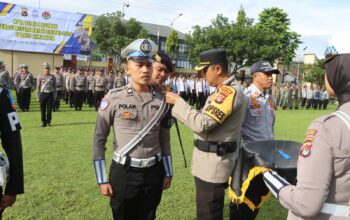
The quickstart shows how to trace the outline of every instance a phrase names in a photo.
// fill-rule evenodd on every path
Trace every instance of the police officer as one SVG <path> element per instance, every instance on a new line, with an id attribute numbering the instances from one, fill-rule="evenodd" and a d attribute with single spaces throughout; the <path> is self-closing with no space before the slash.
<path id="1" fill-rule="evenodd" d="M 1 87 L 5 87 L 10 88 L 11 82 L 10 76 L 8 71 L 5 68 L 4 61 L 0 60 L 0 85 Z"/>
<path id="2" fill-rule="evenodd" d="M 90 69 L 87 76 L 88 88 L 87 95 L 86 93 L 86 97 L 87 105 L 88 103 L 89 107 L 93 107 L 94 103 L 93 93 L 93 89 L 94 83 L 93 85 L 94 79 L 94 70 L 92 69 Z"/>
<path id="3" fill-rule="evenodd" d="M 28 67 L 30 67 L 26 64 L 22 64 L 21 67 L 21 73 L 17 78 L 17 83 L 19 86 L 19 91 L 20 107 L 23 112 L 28 111 L 29 111 L 30 106 L 31 92 L 32 87 L 33 75 L 28 71 Z"/>
<path id="4" fill-rule="evenodd" d="M 119 72 L 117 76 L 116 76 L 114 81 L 113 88 L 118 88 L 126 85 L 126 83 L 125 79 L 120 72 Z"/>
<path id="5" fill-rule="evenodd" d="M 104 70 L 102 69 L 98 69 L 94 78 L 93 85 L 94 102 L 95 110 L 97 111 L 101 101 L 104 96 L 107 92 L 107 85 L 108 83 L 106 78 L 104 75 Z"/>
<path id="6" fill-rule="evenodd" d="M 72 83 L 74 94 L 74 106 L 76 111 L 81 111 L 82 109 L 83 104 L 85 95 L 88 89 L 88 84 L 86 76 L 83 73 L 84 67 L 83 69 L 82 67 L 78 69 L 77 73 L 72 79 Z"/>
<path id="7" fill-rule="evenodd" d="M 350 151 L 350 94 L 350 48 L 348 42 L 350 35 L 349 33 L 335 34 L 329 42 L 329 46 L 326 51 L 326 64 L 325 85 L 330 95 L 337 95 L 339 102 L 339 106 L 336 112 L 325 116 L 320 117 L 313 121 L 306 132 L 305 139 L 300 151 L 297 166 L 297 185 L 295 186 L 290 184 L 274 172 L 268 172 L 264 173 L 264 179 L 266 184 L 284 207 L 289 209 L 288 220 L 315 219 L 319 220 L 330 219 L 349 219 L 350 217 Z"/>
<path id="8" fill-rule="evenodd" d="M 107 82 L 107 91 L 108 91 L 114 87 L 114 83 L 115 79 L 113 71 L 111 71 L 113 70 L 109 71 L 107 78 L 106 76 Z"/>
<path id="9" fill-rule="evenodd" d="M 41 115 L 42 127 L 51 126 L 52 115 L 52 111 L 54 102 L 57 97 L 57 84 L 56 77 L 52 74 L 50 74 L 50 65 L 47 63 L 43 63 L 43 73 L 38 77 L 37 82 L 37 92 L 39 100 L 40 105 Z"/>
<path id="10" fill-rule="evenodd" d="M 244 93 L 246 103 L 247 107 L 244 120 L 242 127 L 242 136 L 243 142 L 263 140 L 274 140 L 274 125 L 276 113 L 276 103 L 274 97 L 266 92 L 266 90 L 271 88 L 273 83 L 273 74 L 279 74 L 279 70 L 272 68 L 271 64 L 267 61 L 262 60 L 254 63 L 251 68 L 252 79 L 252 83 Z M 238 205 L 231 203 L 230 206 L 230 219 L 254 219 L 258 213 L 259 209 L 252 210 L 244 203 Z"/>
<path id="11" fill-rule="evenodd" d="M 18 116 L 14 108 L 14 103 L 9 89 L 0 85 L 0 122 L 0 134 L 2 146 L 5 151 L 9 161 L 6 166 L 2 165 L 0 170 L 4 171 L 3 168 L 9 167 L 9 174 L 7 183 L 4 182 L 0 189 L 0 220 L 4 210 L 8 207 L 12 206 L 15 203 L 17 195 L 24 193 L 23 161 L 22 154 L 22 147 L 20 131 L 21 127 Z M 4 161 L 2 159 L 2 164 Z M 4 173 L 0 174 L 3 175 Z"/>
<path id="12" fill-rule="evenodd" d="M 141 220 L 155 219 L 156 210 L 161 198 L 162 190 L 170 187 L 172 172 L 170 149 L 170 137 L 169 132 L 163 133 L 164 130 L 160 123 L 166 112 L 166 104 L 162 95 L 149 86 L 152 72 L 152 53 L 158 47 L 149 39 L 138 39 L 126 47 L 122 52 L 122 57 L 127 59 L 125 70 L 132 78 L 132 82 L 124 87 L 113 89 L 107 94 L 101 102 L 97 118 L 94 140 L 94 162 L 97 181 L 102 194 L 111 198 L 110 202 L 114 219 L 126 219 Z M 112 125 L 115 137 L 114 148 L 114 157 L 110 168 L 109 181 L 107 180 L 105 166 L 105 154 L 107 137 Z"/>
<path id="13" fill-rule="evenodd" d="M 69 73 L 69 75 L 67 79 L 66 86 L 68 88 L 69 98 L 69 104 L 70 108 L 73 108 L 74 106 L 75 88 L 74 83 L 74 79 L 76 75 L 76 73 L 74 69 L 72 69 Z"/>
<path id="14" fill-rule="evenodd" d="M 192 161 L 192 173 L 195 177 L 197 216 L 197 220 L 216 219 L 223 219 L 223 214 L 224 200 L 228 179 L 232 171 L 234 164 L 241 134 L 241 125 L 242 119 L 245 109 L 243 89 L 240 85 L 233 77 L 228 74 L 228 63 L 226 51 L 222 49 L 211 49 L 200 53 L 200 63 L 195 69 L 198 71 L 202 70 L 209 85 L 216 87 L 216 91 L 207 98 L 204 108 L 201 112 L 194 109 L 175 93 L 169 92 L 166 93 L 166 99 L 168 103 L 173 104 L 172 115 L 194 131 L 195 144 Z"/>
<path id="15" fill-rule="evenodd" d="M 57 95 L 55 100 L 54 101 L 53 111 L 59 111 L 60 105 L 60 101 L 62 98 L 63 92 L 65 85 L 64 77 L 62 73 L 60 72 L 60 68 L 59 66 L 55 66 L 55 71 L 54 69 L 53 77 L 54 75 L 56 79 L 57 91 Z"/>
<path id="16" fill-rule="evenodd" d="M 163 51 L 157 51 L 157 52 L 153 57 L 154 63 L 153 61 L 152 68 L 153 66 L 152 77 L 152 85 L 163 85 L 166 80 L 167 80 L 170 73 L 172 73 L 173 69 L 171 60 L 169 56 Z"/>

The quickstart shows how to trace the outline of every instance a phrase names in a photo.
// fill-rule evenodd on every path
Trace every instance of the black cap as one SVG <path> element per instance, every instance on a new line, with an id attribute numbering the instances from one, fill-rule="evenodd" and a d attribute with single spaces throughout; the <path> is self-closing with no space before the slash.
<path id="1" fill-rule="evenodd" d="M 164 64 L 167 68 L 169 72 L 172 72 L 173 71 L 173 67 L 172 62 L 169 56 L 163 51 L 157 51 L 157 52 L 153 57 L 153 59 L 157 62 Z"/>
<path id="2" fill-rule="evenodd" d="M 261 60 L 263 61 L 258 61 L 254 63 L 251 67 L 251 74 L 253 74 L 257 72 L 270 73 L 280 74 L 279 73 L 281 72 L 277 69 L 273 69 L 271 65 L 268 61 L 265 61 Z"/>
<path id="3" fill-rule="evenodd" d="M 195 70 L 200 71 L 204 69 L 206 67 L 210 65 L 217 64 L 226 64 L 228 63 L 227 59 L 227 55 L 226 50 L 222 49 L 212 49 L 210 50 L 204 51 L 200 53 L 200 62 L 195 68 Z"/>
<path id="4" fill-rule="evenodd" d="M 80 71 L 84 71 L 84 68 L 82 67 L 79 68 Z"/>

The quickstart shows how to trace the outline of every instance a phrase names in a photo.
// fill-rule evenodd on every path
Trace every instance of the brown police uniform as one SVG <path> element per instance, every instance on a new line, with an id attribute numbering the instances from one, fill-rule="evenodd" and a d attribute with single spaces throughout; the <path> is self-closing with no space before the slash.
<path id="1" fill-rule="evenodd" d="M 137 93 L 129 83 L 127 86 L 110 90 L 106 96 L 101 101 L 96 124 L 94 143 L 94 160 L 95 172 L 98 184 L 108 184 L 112 187 L 114 196 L 111 197 L 110 204 L 112 208 L 113 218 L 120 220 L 126 219 L 139 220 L 152 220 L 156 218 L 156 210 L 161 199 L 163 183 L 166 177 L 168 182 L 172 175 L 172 166 L 170 150 L 170 126 L 165 125 L 168 121 L 168 113 L 169 105 L 167 105 L 162 94 L 150 87 L 147 92 Z M 158 47 L 154 42 L 148 39 L 137 39 L 130 44 L 122 51 L 121 56 L 132 62 L 152 64 L 152 56 Z M 107 180 L 105 165 L 105 154 L 107 137 L 113 125 L 114 135 L 114 154 L 109 175 L 109 184 Z M 147 67 L 149 72 L 151 67 Z M 103 185 L 104 188 L 108 186 Z"/>
<path id="2" fill-rule="evenodd" d="M 82 110 L 83 100 L 84 102 L 85 93 L 86 93 L 88 88 L 88 84 L 86 76 L 82 74 L 76 74 L 74 78 L 73 77 L 74 93 L 74 104 L 75 110 L 80 111 Z"/>
<path id="3" fill-rule="evenodd" d="M 96 75 L 95 77 L 94 75 L 94 79 L 92 89 L 93 87 L 94 100 L 95 110 L 97 111 L 100 104 L 100 102 L 104 96 L 107 92 L 108 90 L 107 86 L 108 82 L 105 76 Z"/>
<path id="4" fill-rule="evenodd" d="M 297 179 L 298 181 L 296 186 L 290 185 L 283 187 L 279 193 L 279 199 L 282 205 L 290 210 L 287 218 L 291 220 L 312 219 L 318 220 L 327 219 L 350 219 L 350 217 L 337 217 L 326 214 L 319 213 L 324 203 L 329 203 L 345 205 L 350 209 L 350 144 L 350 129 L 339 117 L 332 115 L 317 118 L 309 127 L 299 157 L 297 171 L 298 169 Z M 350 116 L 350 101 L 338 109 Z"/>
<path id="5" fill-rule="evenodd" d="M 40 104 L 41 115 L 42 127 L 44 127 L 47 125 L 51 126 L 50 125 L 52 118 L 52 112 L 53 108 L 54 100 L 56 97 L 57 87 L 57 83 L 56 78 L 53 74 L 49 74 L 47 75 L 40 75 L 37 80 L 38 96 Z"/>
<path id="6" fill-rule="evenodd" d="M 164 127 L 161 121 L 166 115 L 166 110 L 157 123 L 125 157 L 120 156 L 119 151 L 133 139 L 149 122 L 157 112 L 164 97 L 153 89 L 148 93 L 137 94 L 130 85 L 110 90 L 101 102 L 96 124 L 94 143 L 94 162 L 97 181 L 100 184 L 107 183 L 107 178 L 105 172 L 105 158 L 106 142 L 111 126 L 113 126 L 114 136 L 114 155 L 110 170 L 109 181 L 112 186 L 115 196 L 111 198 L 110 204 L 112 208 L 115 219 L 154 219 L 156 209 L 160 201 L 162 193 L 163 176 L 172 176 L 172 168 L 164 164 L 171 164 L 170 152 L 170 132 L 169 128 Z M 140 209 L 141 203 L 144 208 Z M 139 195 L 141 191 L 143 195 Z"/>
<path id="7" fill-rule="evenodd" d="M 94 76 L 91 72 L 87 77 L 88 86 L 88 90 L 86 96 L 86 98 L 87 104 L 90 106 L 88 107 L 92 107 L 94 103 L 93 91 L 94 89 Z"/>
<path id="8" fill-rule="evenodd" d="M 57 89 L 57 96 L 54 102 L 53 112 L 54 111 L 59 111 L 60 103 L 60 101 L 62 98 L 65 85 L 65 82 L 63 74 L 59 72 L 60 73 L 53 73 L 56 79 Z"/>
<path id="9" fill-rule="evenodd" d="M 238 152 L 237 148 L 241 135 L 241 128 L 243 116 L 245 109 L 243 89 L 234 79 L 233 76 L 228 79 L 211 95 L 207 99 L 202 111 L 200 112 L 194 109 L 182 99 L 176 102 L 172 110 L 172 115 L 178 119 L 194 131 L 195 147 L 193 151 L 192 164 L 192 173 L 195 177 L 196 184 L 196 188 L 201 188 L 200 192 L 196 191 L 197 209 L 197 219 L 218 219 L 222 218 L 222 214 L 224 191 L 227 186 L 227 182 L 233 168 L 236 157 L 234 152 Z M 217 206 L 212 206 L 202 202 L 203 200 L 215 202 L 218 199 L 222 199 L 222 203 Z M 200 186 L 203 182 L 212 184 L 206 190 Z"/>

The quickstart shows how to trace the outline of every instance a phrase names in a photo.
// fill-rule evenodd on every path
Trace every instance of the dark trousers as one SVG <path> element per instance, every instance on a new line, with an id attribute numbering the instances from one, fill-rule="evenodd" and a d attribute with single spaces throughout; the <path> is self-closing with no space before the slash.
<path id="1" fill-rule="evenodd" d="M 64 95 L 62 96 L 64 96 L 64 100 L 66 104 L 68 104 L 69 98 L 69 91 L 65 89 L 64 91 Z"/>
<path id="2" fill-rule="evenodd" d="M 223 218 L 224 199 L 225 195 L 225 190 L 229 184 L 225 183 L 210 183 L 202 180 L 196 177 L 195 176 L 196 198 L 196 206 L 197 220 L 222 220 Z"/>
<path id="3" fill-rule="evenodd" d="M 30 106 L 31 92 L 31 88 L 20 88 L 19 93 L 20 107 L 22 111 L 28 111 Z"/>
<path id="4" fill-rule="evenodd" d="M 304 108 L 306 103 L 306 98 L 302 98 L 302 103 L 301 107 Z"/>
<path id="5" fill-rule="evenodd" d="M 202 92 L 198 92 L 197 100 L 196 105 L 196 109 L 198 110 L 202 108 L 203 108 L 204 104 L 205 104 L 205 100 L 204 93 Z"/>
<path id="6" fill-rule="evenodd" d="M 86 97 L 87 97 L 87 104 L 90 106 L 88 107 L 93 107 L 94 105 L 94 98 L 92 90 L 88 90 Z"/>
<path id="7" fill-rule="evenodd" d="M 192 91 L 190 94 L 190 102 L 189 100 L 190 104 L 191 105 L 195 105 L 197 101 L 197 97 L 196 92 L 197 91 L 193 90 Z"/>
<path id="8" fill-rule="evenodd" d="M 94 95 L 95 109 L 97 111 L 99 107 L 101 101 L 104 96 L 104 91 L 95 91 Z"/>
<path id="9" fill-rule="evenodd" d="M 118 164 L 114 161 L 112 161 L 109 177 L 110 177 L 110 182 L 115 196 L 111 198 L 110 203 L 111 209 L 112 207 L 113 218 L 119 220 L 152 220 L 156 218 L 156 211 L 161 199 L 162 193 L 162 187 L 164 176 L 164 168 L 162 162 L 159 162 L 154 166 L 147 168 L 136 168 Z"/>
<path id="10" fill-rule="evenodd" d="M 324 100 L 323 102 L 323 100 L 319 100 L 318 107 L 319 110 L 322 108 Z"/>
<path id="11" fill-rule="evenodd" d="M 259 209 L 255 209 L 253 212 L 245 203 L 239 204 L 239 206 L 236 205 L 236 204 L 230 203 L 230 220 L 254 220 L 256 217 L 259 211 Z"/>
<path id="12" fill-rule="evenodd" d="M 59 111 L 60 105 L 60 101 L 62 98 L 62 91 L 57 91 L 57 96 L 55 100 L 54 101 L 54 105 L 53 110 L 55 111 Z"/>
<path id="13" fill-rule="evenodd" d="M 313 102 L 313 106 L 314 110 L 317 110 L 319 102 L 319 99 L 314 99 Z"/>
<path id="14" fill-rule="evenodd" d="M 50 124 L 52 119 L 52 110 L 54 98 L 54 94 L 52 93 L 40 93 L 39 98 L 41 114 L 41 120 L 43 124 Z"/>
<path id="15" fill-rule="evenodd" d="M 185 91 L 180 91 L 179 94 L 187 103 L 187 96 Z"/>
<path id="16" fill-rule="evenodd" d="M 75 107 L 74 106 L 74 102 L 75 92 L 73 91 L 69 91 L 69 103 L 71 108 Z"/>
<path id="17" fill-rule="evenodd" d="M 85 92 L 84 90 L 80 91 L 76 90 L 74 94 L 74 104 L 75 110 L 79 111 L 82 110 L 82 104 L 83 106 Z"/>
<path id="18" fill-rule="evenodd" d="M 308 109 L 313 106 L 313 99 L 307 99 L 306 102 L 306 108 Z"/>
<path id="19" fill-rule="evenodd" d="M 324 100 L 323 101 L 323 109 L 327 109 L 328 101 L 330 100 L 326 99 Z"/>

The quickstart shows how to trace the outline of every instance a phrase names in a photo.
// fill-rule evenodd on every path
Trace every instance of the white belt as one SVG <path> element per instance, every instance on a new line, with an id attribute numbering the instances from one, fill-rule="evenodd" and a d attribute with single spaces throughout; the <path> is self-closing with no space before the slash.
<path id="1" fill-rule="evenodd" d="M 329 203 L 324 203 L 324 204 L 320 212 L 323 213 L 328 214 L 333 216 L 350 217 L 350 206 L 348 205 L 340 205 Z"/>
<path id="2" fill-rule="evenodd" d="M 150 167 L 156 164 L 156 162 L 161 160 L 162 158 L 161 152 L 160 154 L 159 152 L 156 156 L 148 158 L 143 159 L 131 158 L 130 159 L 130 166 L 132 167 L 141 168 L 145 168 Z M 121 156 L 120 154 L 116 154 L 116 152 L 113 157 L 114 161 L 119 164 L 124 165 L 126 162 L 127 156 Z"/>

